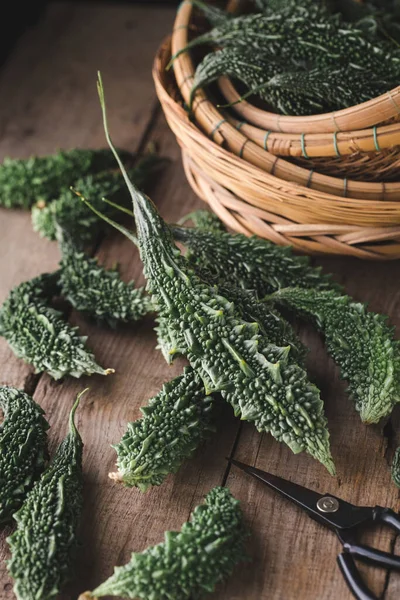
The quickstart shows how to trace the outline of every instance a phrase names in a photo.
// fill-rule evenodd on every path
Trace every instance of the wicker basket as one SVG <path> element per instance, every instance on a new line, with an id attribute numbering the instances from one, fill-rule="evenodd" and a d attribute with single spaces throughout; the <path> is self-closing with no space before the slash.
<path id="1" fill-rule="evenodd" d="M 324 160 L 316 157 L 311 169 L 305 168 L 305 157 L 311 155 L 315 135 L 339 148 L 341 157 L 329 160 L 341 162 L 335 173 L 345 173 L 346 155 L 345 146 L 351 147 L 353 154 L 347 158 L 352 167 L 348 172 L 360 172 L 359 162 L 371 164 L 378 155 L 381 168 L 387 171 L 398 158 L 395 145 L 400 143 L 400 126 L 396 121 L 400 104 L 400 88 L 395 88 L 390 94 L 335 114 L 335 121 L 343 126 L 342 113 L 363 114 L 363 126 L 372 125 L 372 138 L 375 148 L 354 144 L 351 136 L 355 132 L 333 133 L 327 130 L 328 117 L 322 114 L 315 117 L 323 132 L 298 133 L 272 132 L 271 124 L 260 134 L 260 128 L 221 112 L 209 100 L 203 90 L 198 91 L 193 109 L 194 122 L 190 120 L 182 104 L 188 100 L 195 67 L 188 52 L 183 54 L 174 62 L 174 73 L 165 70 L 171 55 L 171 40 L 166 40 L 156 58 L 153 71 L 157 92 L 169 124 L 182 148 L 184 165 L 188 179 L 193 188 L 229 226 L 248 235 L 256 234 L 282 245 L 289 244 L 302 252 L 315 253 L 344 254 L 373 259 L 391 259 L 400 258 L 400 182 L 381 183 L 373 180 L 379 178 L 370 176 L 368 182 L 316 172 L 314 164 Z M 173 53 L 186 45 L 193 8 L 187 0 L 179 8 L 172 38 Z M 277 156 L 277 148 L 281 148 L 279 153 L 300 157 L 301 165 Z M 304 123 L 304 117 L 284 117 L 292 123 Z M 394 121 L 388 125 L 376 126 L 382 118 Z M 368 139 L 366 132 L 356 132 L 359 138 Z M 380 147 L 386 146 L 387 151 L 377 152 L 377 139 Z M 282 130 L 282 118 L 274 114 Z M 293 151 L 299 141 L 301 152 Z M 361 149 L 370 150 L 368 155 L 362 154 Z M 268 116 L 273 114 L 260 111 Z M 375 106 L 375 118 L 372 114 Z"/>

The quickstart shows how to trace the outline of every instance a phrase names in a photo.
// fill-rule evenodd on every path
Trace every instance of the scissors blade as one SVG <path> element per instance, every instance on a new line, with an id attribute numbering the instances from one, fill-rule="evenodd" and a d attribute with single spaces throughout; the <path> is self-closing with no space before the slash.
<path id="1" fill-rule="evenodd" d="M 369 507 L 357 507 L 345 501 L 335 497 L 330 494 L 321 494 L 305 487 L 238 461 L 233 459 L 227 459 L 231 463 L 276 491 L 307 512 L 311 518 L 332 529 L 347 529 L 355 527 L 364 522 L 372 519 L 373 515 L 373 509 Z M 332 512 L 325 511 L 322 502 L 329 499 L 328 505 L 328 510 L 334 508 Z"/>

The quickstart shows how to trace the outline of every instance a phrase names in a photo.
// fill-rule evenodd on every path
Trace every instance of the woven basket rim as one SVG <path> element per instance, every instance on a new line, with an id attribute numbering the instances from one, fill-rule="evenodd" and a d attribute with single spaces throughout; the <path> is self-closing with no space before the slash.
<path id="1" fill-rule="evenodd" d="M 259 145 L 273 154 L 280 156 L 285 156 L 309 158 L 347 156 L 355 151 L 364 152 L 374 151 L 379 152 L 400 145 L 400 122 L 364 130 L 329 133 L 305 133 L 301 134 L 276 132 L 260 128 L 245 121 L 240 121 L 232 117 L 226 117 L 236 127 L 240 127 L 243 131 L 247 132 L 247 136 Z"/>
<path id="2" fill-rule="evenodd" d="M 258 108 L 246 101 L 241 102 L 235 106 L 235 111 L 249 122 L 264 129 L 281 133 L 330 133 L 359 130 L 368 128 L 400 116 L 400 85 L 388 91 L 388 92 L 362 103 L 341 110 L 307 116 L 292 116 L 282 115 Z M 173 54 L 182 49 L 186 44 L 188 30 L 194 7 L 191 0 L 183 0 L 178 8 L 172 34 L 174 50 Z M 224 95 L 230 90 L 233 99 L 238 99 L 239 95 L 229 80 L 229 84 L 221 83 Z M 228 9 L 236 4 L 235 0 L 231 0 L 228 4 Z"/>
<path id="3" fill-rule="evenodd" d="M 284 180 L 291 181 L 316 190 L 340 196 L 362 199 L 399 200 L 399 183 L 380 183 L 362 182 L 348 178 L 340 178 L 329 175 L 324 175 L 294 164 L 272 154 L 245 134 L 246 127 L 238 128 L 231 124 L 228 116 L 223 114 L 212 104 L 204 90 L 200 89 L 197 102 L 192 111 L 198 123 L 209 136 L 220 145 L 224 143 L 228 145 L 230 150 L 240 156 L 245 156 L 248 161 L 268 172 L 279 175 Z M 193 73 L 193 63 L 189 54 L 183 54 L 177 58 L 174 64 L 174 72 L 180 92 L 184 100 L 188 103 L 191 86 L 190 77 Z M 171 35 L 172 55 L 177 50 L 173 47 L 175 36 Z"/>
<path id="4" fill-rule="evenodd" d="M 185 166 L 189 181 L 194 189 L 227 223 L 235 229 L 250 235 L 255 233 L 281 244 L 289 244 L 301 251 L 313 254 L 345 254 L 367 259 L 386 260 L 400 258 L 400 203 L 358 200 L 337 197 L 282 181 L 220 146 L 222 140 L 210 140 L 197 125 L 190 121 L 185 110 L 174 98 L 177 89 L 174 82 L 171 93 L 171 74 L 165 74 L 165 65 L 170 56 L 169 39 L 166 39 L 154 61 L 153 74 L 157 92 L 169 125 L 176 136 L 185 157 Z M 242 187 L 251 184 L 252 188 L 248 194 Z M 321 213 L 315 219 L 315 208 Z M 284 204 L 280 198 L 286 198 Z"/>

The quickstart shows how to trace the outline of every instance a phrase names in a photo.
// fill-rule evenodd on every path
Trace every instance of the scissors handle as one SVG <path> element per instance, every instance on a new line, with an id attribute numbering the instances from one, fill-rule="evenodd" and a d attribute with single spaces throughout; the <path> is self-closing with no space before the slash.
<path id="1" fill-rule="evenodd" d="M 374 565 L 376 566 L 400 571 L 400 557 L 393 554 L 376 549 L 365 545 L 349 543 L 348 542 L 343 545 L 343 552 L 349 554 L 354 558 Z"/>
<path id="2" fill-rule="evenodd" d="M 384 523 L 390 526 L 394 529 L 400 534 L 400 520 L 399 516 L 396 512 L 391 509 L 377 506 L 373 510 L 373 520 L 375 521 Z"/>
<path id="3" fill-rule="evenodd" d="M 336 530 L 337 534 L 343 545 L 343 552 L 338 556 L 337 560 L 343 576 L 349 588 L 354 596 L 357 600 L 377 600 L 377 598 L 371 590 L 366 586 L 356 565 L 355 559 L 372 564 L 378 567 L 400 571 L 400 557 L 365 545 L 355 543 L 353 540 L 353 532 L 350 530 Z M 398 515 L 390 509 L 379 507 L 373 508 L 373 521 L 385 523 L 400 533 L 400 520 Z"/>
<path id="4" fill-rule="evenodd" d="M 357 600 L 378 600 L 378 598 L 365 584 L 357 568 L 352 555 L 344 552 L 338 555 L 337 560 L 339 566 L 343 576 L 351 592 Z"/>

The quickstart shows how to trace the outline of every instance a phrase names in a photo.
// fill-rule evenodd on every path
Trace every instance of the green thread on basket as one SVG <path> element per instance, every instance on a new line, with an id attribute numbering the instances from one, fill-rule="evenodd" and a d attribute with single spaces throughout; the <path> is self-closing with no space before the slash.
<path id="1" fill-rule="evenodd" d="M 309 159 L 309 157 L 306 151 L 305 144 L 305 135 L 303 132 L 301 135 L 301 145 L 302 153 L 304 158 Z"/>
<path id="2" fill-rule="evenodd" d="M 343 196 L 346 197 L 347 197 L 347 193 L 348 179 L 346 178 L 345 177 L 343 181 L 344 183 L 344 192 Z"/>
<path id="3" fill-rule="evenodd" d="M 309 173 L 308 179 L 307 182 L 306 187 L 309 188 L 311 184 L 312 178 L 314 171 L 314 169 L 311 169 Z"/>
<path id="4" fill-rule="evenodd" d="M 265 133 L 263 145 L 264 145 L 264 150 L 268 151 L 267 145 L 267 141 L 269 136 L 271 132 L 272 131 L 268 131 Z"/>
<path id="5" fill-rule="evenodd" d="M 226 122 L 226 119 L 221 119 L 215 126 L 211 132 L 211 137 L 213 138 L 215 133 L 222 124 Z"/>
<path id="6" fill-rule="evenodd" d="M 337 142 L 337 132 L 336 130 L 333 134 L 333 143 L 335 152 L 337 157 L 340 157 L 340 153 Z"/>
<path id="7" fill-rule="evenodd" d="M 340 132 L 341 130 L 337 123 L 336 118 L 336 113 L 334 112 L 332 112 L 331 115 L 333 122 L 335 126 L 337 132 Z"/>
<path id="8" fill-rule="evenodd" d="M 396 102 L 393 97 L 390 90 L 389 92 L 388 90 L 387 94 L 389 97 L 392 103 L 396 109 L 399 114 L 400 112 L 400 107 Z"/>
<path id="9" fill-rule="evenodd" d="M 374 126 L 373 129 L 373 136 L 375 148 L 378 151 L 380 151 L 380 149 L 378 141 L 377 130 L 377 126 Z"/>
<path id="10" fill-rule="evenodd" d="M 189 29 L 189 25 L 186 25 L 182 24 L 177 26 L 173 29 L 173 33 L 174 33 L 179 30 L 185 29 Z"/>
<path id="11" fill-rule="evenodd" d="M 239 132 L 241 128 L 245 123 L 245 121 L 241 121 L 236 125 L 236 128 Z"/>
<path id="12" fill-rule="evenodd" d="M 248 139 L 246 139 L 243 144 L 239 152 L 239 157 L 242 158 L 243 158 L 243 154 L 244 148 L 246 145 L 250 140 Z"/>

